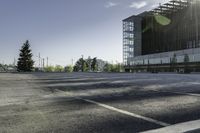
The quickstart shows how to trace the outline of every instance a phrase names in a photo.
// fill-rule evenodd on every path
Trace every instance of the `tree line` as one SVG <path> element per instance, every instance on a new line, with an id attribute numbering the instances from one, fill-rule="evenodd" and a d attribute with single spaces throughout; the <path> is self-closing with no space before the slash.
<path id="1" fill-rule="evenodd" d="M 47 66 L 41 71 L 48 72 L 122 72 L 123 70 L 123 65 L 121 64 L 114 64 L 108 63 L 99 59 L 96 57 L 93 58 L 89 57 L 86 59 L 82 58 L 78 59 L 75 64 L 74 66 L 70 65 L 64 67 L 60 65 L 52 66 Z M 37 70 L 38 69 L 34 68 L 34 63 L 35 63 L 32 58 L 33 56 L 28 39 L 22 46 L 20 50 L 20 52 L 17 64 L 17 71 L 22 72 L 29 72 Z"/>

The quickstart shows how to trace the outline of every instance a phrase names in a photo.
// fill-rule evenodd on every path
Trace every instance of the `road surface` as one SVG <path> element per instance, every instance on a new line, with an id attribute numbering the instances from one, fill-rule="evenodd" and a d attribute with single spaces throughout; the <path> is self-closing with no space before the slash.
<path id="1" fill-rule="evenodd" d="M 200 75 L 194 74 L 189 75 L 179 74 L 144 74 L 122 73 L 72 73 L 68 74 L 64 73 L 46 73 L 18 74 L 0 73 L 0 133 L 72 133 L 118 133 L 151 132 L 198 132 L 200 129 Z"/>

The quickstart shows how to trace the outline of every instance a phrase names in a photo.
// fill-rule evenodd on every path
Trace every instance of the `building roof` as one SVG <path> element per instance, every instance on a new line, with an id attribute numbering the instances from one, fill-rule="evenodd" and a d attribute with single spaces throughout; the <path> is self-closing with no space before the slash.
<path id="1" fill-rule="evenodd" d="M 173 0 L 169 1 L 169 2 L 162 5 L 161 4 L 156 8 L 150 11 L 152 13 L 157 13 L 162 14 L 164 15 L 173 13 L 183 9 L 189 6 L 193 1 L 194 0 Z"/>
<path id="2" fill-rule="evenodd" d="M 173 13 L 188 7 L 194 0 L 172 0 L 167 3 L 161 5 L 161 4 L 156 8 L 155 8 L 150 11 L 146 11 L 141 13 L 137 15 L 133 15 L 123 20 L 123 21 L 127 21 L 132 20 L 137 17 L 143 17 L 149 15 L 156 14 L 160 14 L 165 15 Z"/>

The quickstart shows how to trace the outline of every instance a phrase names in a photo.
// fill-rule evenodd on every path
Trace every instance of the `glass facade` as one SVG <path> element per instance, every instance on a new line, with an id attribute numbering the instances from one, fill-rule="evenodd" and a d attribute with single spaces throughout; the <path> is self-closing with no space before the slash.
<path id="1" fill-rule="evenodd" d="M 141 58 L 135 59 L 137 58 L 132 59 L 132 61 L 130 61 L 130 64 L 135 65 L 139 65 L 158 64 L 156 65 L 163 64 L 170 64 L 171 61 L 173 57 L 173 56 L 172 52 L 171 54 L 168 54 L 172 56 L 161 56 L 161 54 L 154 54 L 143 56 L 139 57 Z M 188 54 L 185 54 L 179 55 L 175 57 L 178 64 L 179 63 L 183 63 L 184 61 L 185 55 L 188 55 L 189 59 L 189 62 L 200 62 L 200 53 L 192 53 Z"/>
<path id="2" fill-rule="evenodd" d="M 157 8 L 150 11 L 148 15 L 143 16 L 142 23 L 142 55 L 146 55 L 150 54 L 166 52 L 181 50 L 195 48 L 199 48 L 200 46 L 200 1 L 198 0 L 175 0 L 171 1 L 168 1 L 170 2 L 162 5 L 162 6 Z M 167 6 L 171 4 L 171 7 Z"/>
<path id="3" fill-rule="evenodd" d="M 132 67 L 136 65 L 142 65 L 155 64 L 159 66 L 159 64 L 170 64 L 174 58 L 173 56 L 176 55 L 176 62 L 180 64 L 183 63 L 186 55 L 189 57 L 189 62 L 200 62 L 200 5 L 200 1 L 193 2 L 190 0 L 181 1 L 179 0 L 173 0 L 175 1 L 170 1 L 157 8 L 147 12 L 144 12 L 140 14 L 131 16 L 123 20 L 123 60 L 124 64 L 127 68 Z"/>
<path id="4" fill-rule="evenodd" d="M 135 30 L 134 22 L 129 20 L 130 21 L 123 21 L 123 59 L 124 65 L 131 65 L 130 63 L 132 58 L 134 57 L 134 28 Z"/>

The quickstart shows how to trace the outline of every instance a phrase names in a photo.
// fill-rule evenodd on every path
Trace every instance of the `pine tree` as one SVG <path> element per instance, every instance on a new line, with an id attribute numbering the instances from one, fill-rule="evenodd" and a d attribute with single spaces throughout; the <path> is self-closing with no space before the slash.
<path id="1" fill-rule="evenodd" d="M 188 64 L 190 59 L 189 58 L 188 54 L 185 54 L 184 57 L 184 63 L 183 61 L 184 65 L 184 73 L 190 73 L 190 70 Z"/>
<path id="2" fill-rule="evenodd" d="M 171 71 L 176 71 L 177 58 L 175 53 L 171 59 L 170 57 L 170 67 Z"/>
<path id="3" fill-rule="evenodd" d="M 85 69 L 86 71 L 87 64 L 86 66 L 86 61 L 82 58 L 81 58 L 75 63 L 74 70 L 75 72 L 79 72 L 80 71 L 84 72 Z"/>
<path id="4" fill-rule="evenodd" d="M 32 56 L 33 56 L 31 52 L 29 41 L 27 40 L 23 45 L 21 48 L 18 60 L 17 67 L 18 71 L 29 72 L 33 70 L 34 61 L 32 60 Z"/>
<path id="5" fill-rule="evenodd" d="M 96 71 L 97 69 L 97 57 L 96 57 L 92 59 L 92 64 L 91 65 L 92 71 Z"/>

